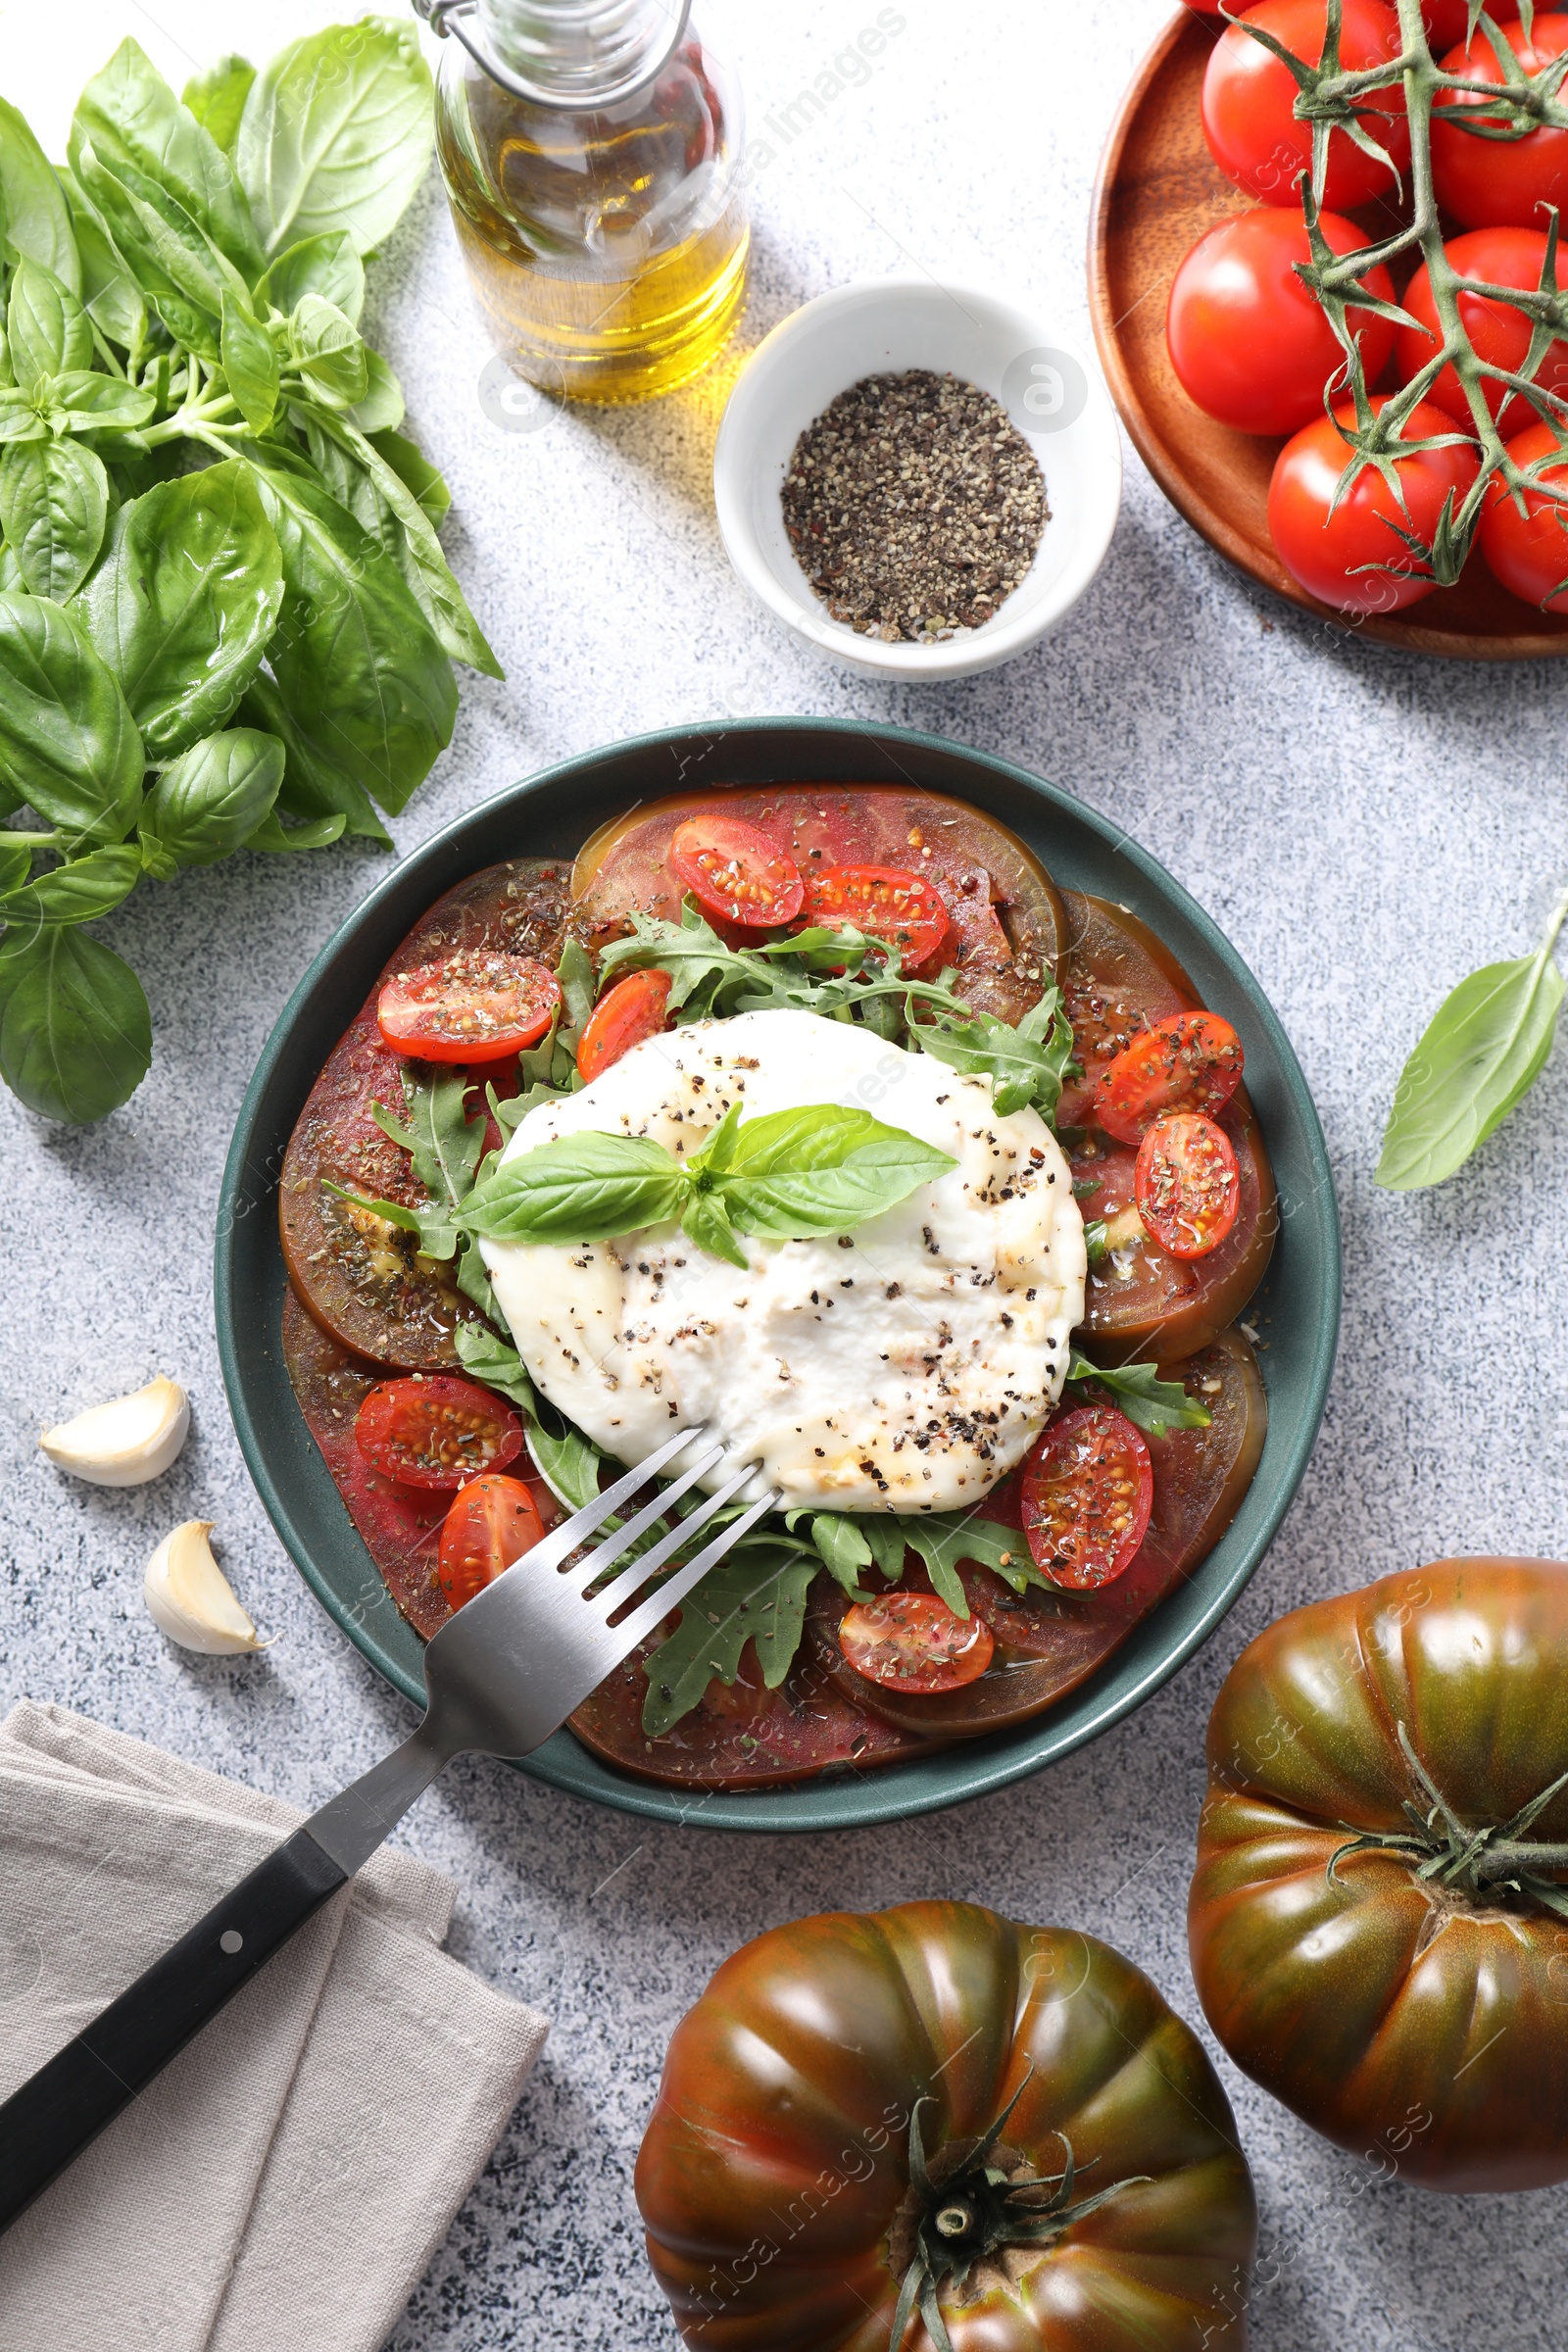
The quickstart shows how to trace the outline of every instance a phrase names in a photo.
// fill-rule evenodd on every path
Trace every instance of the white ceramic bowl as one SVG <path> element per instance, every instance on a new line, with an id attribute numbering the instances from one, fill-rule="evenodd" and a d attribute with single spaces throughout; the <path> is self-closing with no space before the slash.
<path id="1" fill-rule="evenodd" d="M 721 534 L 734 568 L 762 604 L 796 636 L 843 666 L 885 677 L 937 681 L 995 667 L 1055 630 L 1103 563 L 1117 519 L 1121 490 L 1120 445 L 1112 407 L 1090 357 L 1047 318 L 994 292 L 901 275 L 853 283 L 814 299 L 771 331 L 745 367 L 724 412 L 714 454 L 714 493 Z M 996 397 L 1032 444 L 1046 478 L 1050 516 L 1030 573 L 988 622 L 940 644 L 884 643 L 831 619 L 790 549 L 780 495 L 797 438 L 836 395 L 866 375 L 918 368 L 968 379 Z"/>

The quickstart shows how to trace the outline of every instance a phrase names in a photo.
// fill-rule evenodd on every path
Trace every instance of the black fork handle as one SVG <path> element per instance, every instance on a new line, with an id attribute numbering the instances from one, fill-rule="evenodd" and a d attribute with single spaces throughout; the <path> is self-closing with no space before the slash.
<path id="1" fill-rule="evenodd" d="M 0 2105 L 0 2230 L 8 2227 L 293 1935 L 346 1883 L 351 1874 L 302 1827 L 274 1850 L 60 2051 Z"/>

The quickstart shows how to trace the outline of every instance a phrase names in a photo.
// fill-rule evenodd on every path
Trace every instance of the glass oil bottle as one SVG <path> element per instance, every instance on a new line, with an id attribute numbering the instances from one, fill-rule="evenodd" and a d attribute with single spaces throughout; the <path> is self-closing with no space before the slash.
<path id="1" fill-rule="evenodd" d="M 446 9 L 436 0 L 428 12 L 440 31 L 456 34 L 443 58 L 436 102 L 437 149 L 465 260 L 497 349 L 516 372 L 551 393 L 602 405 L 631 403 L 672 390 L 698 373 L 726 342 L 744 297 L 749 233 L 741 175 L 742 132 L 739 90 L 689 19 L 689 0 L 460 0 Z"/>

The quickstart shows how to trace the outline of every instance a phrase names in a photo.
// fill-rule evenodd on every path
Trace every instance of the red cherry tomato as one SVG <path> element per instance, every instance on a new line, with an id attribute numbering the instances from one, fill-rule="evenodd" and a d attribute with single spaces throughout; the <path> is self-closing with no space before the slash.
<path id="1" fill-rule="evenodd" d="M 837 927 L 852 926 L 897 951 L 906 971 L 926 961 L 942 947 L 951 925 L 947 906 L 935 884 L 917 873 L 889 867 L 863 865 L 839 867 L 807 875 L 803 915 L 810 923 Z"/>
<path id="2" fill-rule="evenodd" d="M 1153 1477 L 1150 1451 L 1140 1431 L 1113 1406 L 1098 1402 L 1058 1412 L 1046 1427 L 1024 1468 L 1022 1515 L 1026 1537 L 1035 1565 L 1054 1584 L 1073 1590 L 1094 1590 L 1112 1582 L 1129 1567 L 1143 1541 L 1152 1506 Z"/>
<path id="3" fill-rule="evenodd" d="M 1469 0 L 1425 0 L 1422 13 L 1432 55 L 1440 60 L 1453 43 L 1463 43 L 1469 26 Z M 1498 25 L 1519 16 L 1519 0 L 1487 0 L 1487 12 Z"/>
<path id="4" fill-rule="evenodd" d="M 1544 227 L 1546 218 L 1539 206 L 1568 204 L 1568 130 L 1541 126 L 1515 141 L 1474 136 L 1456 126 L 1462 118 L 1499 126 L 1507 118 L 1487 115 L 1485 101 L 1446 91 L 1438 94 L 1431 121 L 1431 158 L 1435 190 L 1441 205 L 1467 228 L 1509 225 Z M 1498 27 L 1527 74 L 1535 74 L 1568 46 L 1568 14 L 1536 14 L 1530 37 L 1517 21 Z M 1484 30 L 1480 25 L 1469 43 L 1456 46 L 1442 61 L 1444 71 L 1480 84 L 1500 85 L 1503 75 Z"/>
<path id="5" fill-rule="evenodd" d="M 1170 1255 L 1184 1260 L 1207 1255 L 1225 1240 L 1235 1224 L 1240 1200 L 1240 1175 L 1236 1152 L 1228 1135 L 1216 1122 L 1200 1112 L 1178 1111 L 1156 1118 L 1140 1145 L 1135 1170 L 1135 1195 L 1138 1211 L 1150 1233 Z"/>
<path id="6" fill-rule="evenodd" d="M 1445 252 L 1460 278 L 1524 290 L 1540 286 L 1547 240 L 1543 229 L 1494 226 L 1449 240 Z M 1479 360 L 1518 374 L 1523 368 L 1531 340 L 1531 321 L 1507 303 L 1460 290 L 1458 301 L 1459 316 Z M 1397 330 L 1396 349 L 1398 380 L 1409 383 L 1436 354 L 1443 340 L 1426 265 L 1421 266 L 1402 298 L 1402 306 L 1428 332 L 1410 326 Z M 1527 401 L 1491 379 L 1483 379 L 1482 391 L 1489 411 L 1509 431 L 1523 429 L 1536 414 Z M 1444 368 L 1424 397 L 1443 409 L 1469 433 L 1475 431 L 1471 411 L 1452 366 Z M 1568 341 L 1550 343 L 1531 378 L 1561 397 L 1568 397 Z"/>
<path id="7" fill-rule="evenodd" d="M 503 1398 L 476 1384 L 449 1374 L 385 1380 L 368 1393 L 360 1408 L 354 1431 L 360 1451 L 385 1476 L 420 1488 L 456 1490 L 480 1473 L 503 1468 L 522 1451 L 523 1434 L 518 1416 Z"/>
<path id="8" fill-rule="evenodd" d="M 671 838 L 669 858 L 683 888 L 693 893 L 706 913 L 748 928 L 768 928 L 790 923 L 800 910 L 805 890 L 797 864 L 758 827 L 715 808 L 704 811 L 682 823 Z"/>
<path id="9" fill-rule="evenodd" d="M 1211 1113 L 1228 1102 L 1241 1081 L 1245 1054 L 1237 1031 L 1222 1017 L 1204 1010 L 1167 1015 L 1140 1034 L 1102 1072 L 1096 1091 L 1093 1114 L 1101 1126 L 1119 1141 L 1138 1145 L 1155 1118 L 1178 1107 Z"/>
<path id="10" fill-rule="evenodd" d="M 1303 64 L 1319 63 L 1326 38 L 1327 0 L 1262 0 L 1221 35 L 1208 61 L 1201 92 L 1202 125 L 1209 149 L 1220 170 L 1253 198 L 1266 204 L 1297 207 L 1297 177 L 1311 163 L 1311 129 L 1293 113 L 1298 86 L 1287 68 L 1244 28 L 1253 24 L 1269 31 Z M 1341 129 L 1331 132 L 1322 204 L 1336 212 L 1351 211 L 1375 198 L 1396 194 L 1391 167 L 1364 153 Z M 1343 71 L 1359 71 L 1390 62 L 1401 53 L 1396 11 L 1377 0 L 1344 0 L 1340 55 Z M 1367 96 L 1362 123 L 1401 174 L 1406 172 L 1410 151 L 1403 89 L 1396 83 Z"/>
<path id="11" fill-rule="evenodd" d="M 559 983 L 547 966 L 535 958 L 484 950 L 458 953 L 437 963 L 395 974 L 382 985 L 377 1002 L 377 1023 L 384 1042 L 398 1053 L 433 1062 L 479 1064 L 509 1056 L 542 1037 L 562 1001 Z"/>
<path id="12" fill-rule="evenodd" d="M 540 1541 L 544 1527 L 529 1488 L 521 1480 L 487 1474 L 461 1488 L 441 1529 L 437 1579 L 455 1608 L 460 1608 Z"/>
<path id="13" fill-rule="evenodd" d="M 665 1024 L 671 977 L 662 970 L 636 971 L 613 985 L 596 1006 L 581 1035 L 577 1051 L 577 1070 L 587 1084 L 635 1046 L 662 1031 Z"/>
<path id="14" fill-rule="evenodd" d="M 1319 305 L 1293 267 L 1310 259 L 1306 224 L 1297 213 L 1264 206 L 1220 223 L 1199 240 L 1176 270 L 1167 313 L 1167 344 L 1172 365 L 1186 392 L 1204 413 L 1239 430 L 1265 435 L 1292 433 L 1322 413 L 1325 387 L 1345 363 L 1345 354 Z M 1394 345 L 1393 323 L 1359 308 L 1348 316 L 1351 331 L 1358 332 L 1365 378 L 1370 385 L 1381 375 Z M 1365 243 L 1364 232 L 1338 214 L 1324 212 L 1319 222 L 1334 252 L 1347 254 Z M 1363 281 L 1378 298 L 1393 302 L 1395 286 L 1381 264 Z"/>
<path id="15" fill-rule="evenodd" d="M 1489 485 L 1479 532 L 1482 553 L 1493 573 L 1506 589 L 1526 602 L 1552 612 L 1568 612 L 1568 508 L 1542 496 L 1526 493 L 1526 513 L 1522 515 L 1504 485 L 1494 477 Z M 1542 420 L 1508 444 L 1509 453 L 1521 467 L 1548 455 L 1559 446 L 1552 426 Z M 1568 488 L 1568 459 L 1544 468 L 1546 476 Z"/>
<path id="16" fill-rule="evenodd" d="M 1268 522 L 1276 552 L 1291 574 L 1315 597 L 1350 613 L 1389 612 L 1419 601 L 1436 586 L 1429 568 L 1399 535 L 1397 524 L 1429 544 L 1447 495 L 1458 505 L 1475 480 L 1479 460 L 1467 442 L 1415 454 L 1396 462 L 1406 511 L 1375 466 L 1364 466 L 1333 514 L 1330 503 L 1352 453 L 1327 416 L 1296 434 L 1278 455 L 1269 488 Z M 1405 422 L 1404 439 L 1416 440 L 1455 431 L 1452 419 L 1430 403 L 1420 402 Z M 1353 426 L 1353 407 L 1341 403 L 1335 418 Z M 1381 411 L 1388 395 L 1374 396 L 1373 411 Z"/>
<path id="17" fill-rule="evenodd" d="M 939 1596 L 915 1592 L 896 1591 L 852 1607 L 840 1623 L 840 1647 L 857 1674 L 885 1688 L 929 1693 L 955 1690 L 977 1679 L 991 1662 L 995 1642 L 990 1626 L 976 1614 L 961 1620 Z"/>

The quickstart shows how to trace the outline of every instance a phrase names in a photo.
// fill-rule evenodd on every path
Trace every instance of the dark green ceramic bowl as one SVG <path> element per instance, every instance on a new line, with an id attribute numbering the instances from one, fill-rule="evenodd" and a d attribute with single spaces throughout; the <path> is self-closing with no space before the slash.
<path id="1" fill-rule="evenodd" d="M 906 782 L 956 796 L 991 811 L 1023 837 L 1059 883 L 1120 901 L 1146 919 L 1187 967 L 1204 1000 L 1234 1022 L 1245 1042 L 1248 1080 L 1273 1158 L 1283 1221 L 1267 1281 L 1250 1312 L 1267 1319 L 1268 1435 L 1259 1469 L 1232 1528 L 1189 1581 L 1143 1621 L 1102 1670 L 1055 1708 L 1020 1727 L 886 1769 L 752 1793 L 682 1792 L 621 1776 L 561 1731 L 520 1766 L 541 1781 L 638 1814 L 714 1828 L 803 1832 L 852 1827 L 936 1809 L 1022 1779 L 1124 1718 L 1190 1657 L 1228 1610 L 1261 1559 L 1299 1483 L 1319 1425 L 1335 1354 L 1341 1291 L 1338 1211 L 1320 1126 L 1298 1062 L 1257 983 L 1212 923 L 1162 868 L 1105 819 L 1019 767 L 926 735 L 845 722 L 794 718 L 666 731 L 576 758 L 519 784 L 450 826 L 398 865 L 322 950 L 282 1012 L 245 1096 L 224 1173 L 216 1246 L 216 1324 L 228 1397 L 247 1463 L 278 1533 L 309 1585 L 365 1656 L 409 1698 L 423 1705 L 421 1644 L 392 1603 L 297 1410 L 278 1341 L 286 1278 L 277 1235 L 276 1187 L 287 1140 L 316 1076 L 395 947 L 437 896 L 479 867 L 518 855 L 569 857 L 603 820 L 640 800 L 678 789 L 796 780 Z"/>

